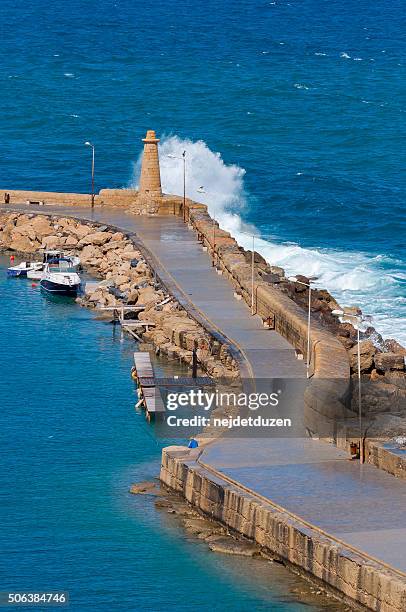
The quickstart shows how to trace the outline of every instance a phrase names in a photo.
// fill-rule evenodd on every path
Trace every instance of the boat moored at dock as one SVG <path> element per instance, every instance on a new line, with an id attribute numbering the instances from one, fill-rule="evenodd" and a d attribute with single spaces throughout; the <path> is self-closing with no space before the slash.
<path id="1" fill-rule="evenodd" d="M 80 265 L 80 258 L 76 256 L 70 255 L 65 255 L 62 251 L 56 250 L 49 250 L 43 252 L 43 261 L 38 263 L 38 267 L 32 269 L 27 272 L 27 278 L 34 280 L 41 280 L 46 266 L 47 264 L 54 265 L 58 265 L 62 262 L 67 265 L 71 268 L 76 270 Z"/>
<path id="2" fill-rule="evenodd" d="M 40 284 L 41 289 L 53 295 L 62 295 L 76 297 L 80 291 L 81 285 L 81 280 L 75 269 L 66 262 L 60 261 L 58 267 L 47 263 L 41 277 Z"/>
<path id="3" fill-rule="evenodd" d="M 41 270 L 44 265 L 40 262 L 32 262 L 24 261 L 17 265 L 12 266 L 7 269 L 7 275 L 10 277 L 20 277 L 27 278 L 30 272 L 37 272 Z"/>
<path id="4" fill-rule="evenodd" d="M 28 278 L 32 280 L 40 280 L 47 264 L 53 264 L 58 265 L 62 262 L 75 270 L 80 267 L 80 259 L 78 256 L 70 255 L 65 255 L 62 251 L 56 250 L 43 251 L 43 257 L 42 261 L 32 262 L 24 261 L 14 266 L 10 266 L 7 270 L 7 275 L 10 277 L 17 277 Z"/>

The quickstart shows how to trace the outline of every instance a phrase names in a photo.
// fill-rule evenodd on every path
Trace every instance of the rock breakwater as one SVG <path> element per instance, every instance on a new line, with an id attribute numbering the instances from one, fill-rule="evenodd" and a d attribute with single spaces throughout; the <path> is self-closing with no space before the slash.
<path id="1" fill-rule="evenodd" d="M 238 379 L 239 371 L 238 364 L 228 350 L 228 346 L 215 339 L 189 314 L 169 292 L 158 278 L 130 237 L 124 233 L 93 222 L 86 222 L 64 217 L 16 213 L 0 215 L 0 249 L 29 255 L 31 259 L 43 249 L 61 249 L 64 253 L 79 256 L 82 266 L 100 282 L 90 283 L 83 296 L 76 299 L 81 305 L 102 312 L 105 307 L 137 306 L 142 305 L 142 310 L 126 313 L 126 318 L 149 322 L 148 331 L 140 331 L 142 340 L 153 345 L 156 352 L 192 365 L 193 349 L 196 349 L 200 367 L 210 375 L 217 378 Z"/>

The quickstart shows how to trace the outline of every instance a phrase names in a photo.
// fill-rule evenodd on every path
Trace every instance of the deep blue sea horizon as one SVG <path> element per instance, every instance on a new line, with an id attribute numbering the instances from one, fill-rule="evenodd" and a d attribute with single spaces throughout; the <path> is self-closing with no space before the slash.
<path id="1" fill-rule="evenodd" d="M 188 148 L 188 195 L 197 198 L 196 188 L 204 184 L 210 209 L 238 235 L 253 228 L 263 240 L 257 247 L 273 263 L 284 266 L 289 273 L 316 274 L 344 305 L 357 304 L 374 316 L 377 327 L 384 335 L 406 340 L 406 275 L 404 245 L 405 230 L 406 158 L 404 143 L 406 102 L 405 49 L 406 14 L 401 0 L 379 3 L 326 0 L 247 0 L 243 2 L 182 0 L 139 2 L 131 0 L 54 0 L 3 0 L 0 7 L 2 110 L 0 117 L 2 152 L 0 186 L 10 188 L 89 192 L 90 150 L 82 144 L 89 139 L 96 144 L 96 188 L 128 186 L 138 181 L 133 168 L 142 148 L 141 139 L 147 129 L 155 129 L 163 139 L 164 151 L 178 154 Z M 182 192 L 180 165 L 161 154 L 163 185 L 167 192 Z"/>
<path id="2" fill-rule="evenodd" d="M 92 314 L 69 299 L 46 297 L 26 279 L 7 279 L 6 274 L 7 257 L 0 257 L 0 325 L 2 374 L 0 380 L 0 592 L 69 591 L 71 611 L 122 611 L 181 612 L 192 609 L 201 612 L 206 610 L 300 612 L 341 611 L 344 607 L 314 597 L 305 583 L 280 565 L 257 559 L 234 558 L 209 552 L 207 544 L 187 534 L 178 519 L 154 506 L 154 498 L 129 494 L 132 483 L 156 478 L 159 474 L 161 449 L 170 442 L 155 438 L 153 428 L 146 423 L 144 413 L 135 411 L 136 393 L 130 374 L 135 343 L 125 338 L 109 324 L 94 320 Z M 180 366 L 161 363 L 155 365 L 164 376 L 184 373 Z M 44 610 L 49 608 L 27 606 L 24 610 Z"/>

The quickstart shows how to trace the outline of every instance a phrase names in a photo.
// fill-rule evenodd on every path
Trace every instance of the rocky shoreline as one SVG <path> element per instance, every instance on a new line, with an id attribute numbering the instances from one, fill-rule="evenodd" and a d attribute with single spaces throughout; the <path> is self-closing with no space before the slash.
<path id="1" fill-rule="evenodd" d="M 226 344 L 222 344 L 211 336 L 200 324 L 193 319 L 157 278 L 154 272 L 130 237 L 121 232 L 114 231 L 98 223 L 79 221 L 71 218 L 18 213 L 0 215 L 0 249 L 34 257 L 41 249 L 60 249 L 70 255 L 78 255 L 84 269 L 100 282 L 91 284 L 77 300 L 80 305 L 98 311 L 101 316 L 106 315 L 102 308 L 126 305 L 143 305 L 143 310 L 138 313 L 126 313 L 126 317 L 155 324 L 150 329 L 139 334 L 143 341 L 152 345 L 157 353 L 178 359 L 189 366 L 192 366 L 192 351 L 196 349 L 199 366 L 213 378 L 237 379 L 239 375 L 238 363 L 230 353 Z"/>

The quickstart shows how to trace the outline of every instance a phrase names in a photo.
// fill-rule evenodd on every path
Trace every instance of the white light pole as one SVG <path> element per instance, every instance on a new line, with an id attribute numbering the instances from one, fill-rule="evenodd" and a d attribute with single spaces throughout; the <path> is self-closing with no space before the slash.
<path id="1" fill-rule="evenodd" d="M 88 141 L 87 140 L 84 144 L 91 147 L 92 149 L 92 158 L 91 179 L 92 191 L 91 200 L 91 204 L 92 210 L 94 207 L 94 195 L 95 197 L 94 190 L 94 180 L 95 160 L 95 148 L 93 144 Z"/>
<path id="2" fill-rule="evenodd" d="M 173 159 L 183 160 L 183 221 L 186 222 L 186 150 L 184 150 L 181 157 L 170 154 L 167 155 L 168 158 Z"/>
<path id="3" fill-rule="evenodd" d="M 372 317 L 368 315 L 356 314 L 343 310 L 333 310 L 332 314 L 340 319 L 340 322 L 346 322 L 346 319 L 351 319 L 356 321 L 356 325 L 354 325 L 357 331 L 357 363 L 358 385 L 358 397 L 359 407 L 358 411 L 359 423 L 359 451 L 360 463 L 363 464 L 364 460 L 363 435 L 362 430 L 362 403 L 361 380 L 361 365 L 360 342 L 360 330 L 362 323 L 371 321 Z"/>
<path id="4" fill-rule="evenodd" d="M 319 278 L 315 276 L 313 277 L 308 277 L 308 283 L 300 280 L 295 276 L 287 278 L 291 281 L 302 285 L 307 287 L 309 291 L 308 300 L 308 311 L 307 334 L 307 355 L 306 366 L 307 378 L 310 378 L 310 346 L 311 324 L 311 298 L 312 284 Z"/>

